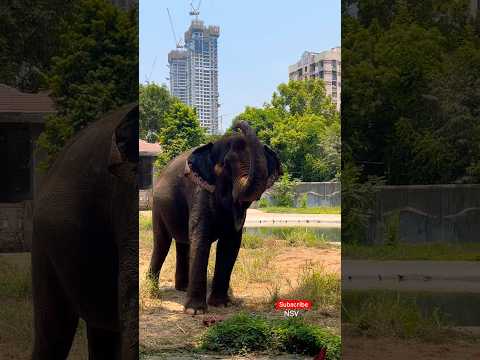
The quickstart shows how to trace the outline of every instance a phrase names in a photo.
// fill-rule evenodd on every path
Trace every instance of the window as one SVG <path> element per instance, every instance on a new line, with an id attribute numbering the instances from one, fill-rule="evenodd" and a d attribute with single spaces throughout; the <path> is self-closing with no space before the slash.
<path id="1" fill-rule="evenodd" d="M 32 165 L 31 161 L 32 155 L 30 133 L 29 129 L 26 125 L 12 124 L 2 124 L 0 127 L 0 152 L 2 155 L 2 176 L 0 176 L 0 202 L 15 202 L 32 199 L 33 198 L 32 189 Z"/>

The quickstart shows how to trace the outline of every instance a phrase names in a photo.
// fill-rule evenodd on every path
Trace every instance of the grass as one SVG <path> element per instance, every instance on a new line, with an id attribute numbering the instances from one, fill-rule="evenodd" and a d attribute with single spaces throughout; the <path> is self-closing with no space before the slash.
<path id="1" fill-rule="evenodd" d="M 31 283 L 30 254 L 26 253 L 20 254 L 0 254 L 0 358 L 15 360 L 26 359 L 31 356 L 33 335 L 32 325 L 33 321 L 32 292 Z M 79 328 L 69 358 L 70 360 L 83 359 L 87 358 L 86 332 L 84 323 L 80 322 Z"/>
<path id="2" fill-rule="evenodd" d="M 444 341 L 449 332 L 447 317 L 436 308 L 429 311 L 422 311 L 418 304 L 414 295 L 390 291 L 374 290 L 376 291 L 344 291 L 342 295 L 342 322 L 349 324 L 357 334 L 378 337 L 397 337 L 403 339 L 419 339 L 430 342 Z"/>
<path id="3" fill-rule="evenodd" d="M 425 260 L 448 261 L 480 261 L 480 243 L 466 243 L 460 244 L 438 243 L 432 243 L 430 244 L 406 244 L 384 245 L 362 245 L 342 244 L 342 259 L 349 259 L 384 260 Z"/>
<path id="4" fill-rule="evenodd" d="M 309 265 L 306 265 L 300 274 L 298 287 L 291 293 L 291 298 L 304 298 L 312 301 L 314 309 L 331 310 L 335 311 L 340 308 L 341 300 L 341 287 L 339 274 L 328 272 L 322 267 Z"/>
<path id="5" fill-rule="evenodd" d="M 269 207 L 259 208 L 258 210 L 269 213 L 283 213 L 306 214 L 341 214 L 341 207 L 313 207 L 299 208 L 287 207 L 271 206 L 267 206 Z"/>
<path id="6" fill-rule="evenodd" d="M 320 248 L 326 248 L 332 245 L 328 243 L 335 240 L 335 234 L 330 234 L 328 229 L 323 232 L 316 229 L 306 228 L 259 228 L 252 232 L 244 232 L 242 239 L 242 248 L 253 249 L 260 248 L 272 243 L 276 246 L 284 246 L 295 247 L 300 246 Z"/>
<path id="7" fill-rule="evenodd" d="M 242 354 L 254 351 L 261 351 L 268 350 L 272 352 L 283 352 L 313 355 L 318 354 L 322 349 L 326 349 L 326 359 L 331 360 L 340 359 L 341 345 L 340 337 L 329 332 L 317 326 L 305 323 L 302 319 L 284 320 L 271 320 L 259 315 L 252 315 L 242 312 L 208 329 L 202 338 L 200 348 L 205 350 L 221 352 L 232 354 Z"/>

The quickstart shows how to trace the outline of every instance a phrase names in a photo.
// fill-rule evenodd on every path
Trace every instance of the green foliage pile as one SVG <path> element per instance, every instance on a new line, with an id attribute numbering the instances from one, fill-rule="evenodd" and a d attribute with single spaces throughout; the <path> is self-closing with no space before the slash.
<path id="1" fill-rule="evenodd" d="M 480 181 L 480 121 L 480 16 L 471 17 L 468 0 L 453 1 L 449 0 L 429 1 L 399 0 L 354 0 L 358 7 L 358 17 L 349 16 L 346 5 L 342 17 L 342 49 L 343 57 L 342 112 L 343 144 L 342 155 L 351 154 L 346 158 L 362 168 L 361 183 L 370 175 L 384 176 L 388 184 L 396 185 L 417 184 L 433 184 L 459 182 L 468 183 Z"/>
<path id="2" fill-rule="evenodd" d="M 245 111 L 237 116 L 234 121 L 243 120 L 248 122 L 255 130 L 260 140 L 277 151 L 285 171 L 293 178 L 303 181 L 328 181 L 340 175 L 340 120 L 339 115 L 331 101 L 326 95 L 323 81 L 318 79 L 303 81 L 290 81 L 286 84 L 281 84 L 273 95 L 270 103 L 266 103 L 262 108 L 246 107 Z"/>
<path id="3" fill-rule="evenodd" d="M 205 350 L 217 351 L 234 354 L 247 352 L 268 350 L 311 355 L 315 355 L 324 347 L 327 352 L 327 360 L 340 360 L 341 342 L 340 337 L 332 334 L 327 331 L 298 319 L 292 320 L 272 321 L 260 316 L 251 315 L 244 313 L 240 313 L 208 329 L 201 341 L 201 348 Z"/>
<path id="4" fill-rule="evenodd" d="M 58 114 L 48 117 L 45 128 L 37 143 L 48 155 L 43 167 L 49 167 L 62 147 L 71 136 L 109 111 L 127 103 L 134 102 L 138 100 L 138 37 L 137 10 L 124 11 L 103 0 L 81 0 L 72 4 L 69 12 L 64 15 L 59 22 L 58 48 L 54 53 L 46 76 L 47 84 L 56 103 Z"/>

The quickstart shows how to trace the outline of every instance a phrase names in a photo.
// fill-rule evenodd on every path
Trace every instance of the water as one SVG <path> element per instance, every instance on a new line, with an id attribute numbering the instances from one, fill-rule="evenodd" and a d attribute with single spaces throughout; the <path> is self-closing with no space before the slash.
<path id="1" fill-rule="evenodd" d="M 305 232 L 310 232 L 314 234 L 318 238 L 324 239 L 325 241 L 334 242 L 341 242 L 341 228 L 327 228 L 297 227 L 262 227 L 260 228 L 244 228 L 245 233 L 267 237 L 276 237 L 280 239 L 285 239 L 291 233 L 300 231 Z"/>

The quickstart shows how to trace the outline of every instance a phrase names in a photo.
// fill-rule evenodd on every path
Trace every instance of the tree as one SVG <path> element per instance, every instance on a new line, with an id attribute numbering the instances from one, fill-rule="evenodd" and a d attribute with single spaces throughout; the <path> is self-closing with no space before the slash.
<path id="1" fill-rule="evenodd" d="M 174 158 L 184 152 L 205 142 L 206 138 L 206 134 L 203 128 L 201 128 L 197 115 L 193 109 L 180 102 L 173 102 L 166 115 L 164 126 L 160 129 L 159 140 L 162 147 L 162 151 L 155 164 L 157 169 L 161 170 Z"/>
<path id="2" fill-rule="evenodd" d="M 260 140 L 276 150 L 286 171 L 292 176 L 303 181 L 327 181 L 339 176 L 340 172 L 340 120 L 339 115 L 331 101 L 326 95 L 323 81 L 316 79 L 304 81 L 290 81 L 286 84 L 279 85 L 277 91 L 273 94 L 271 103 L 266 103 L 263 108 L 247 107 L 244 112 L 237 116 L 235 120 L 245 120 L 254 128 Z"/>
<path id="3" fill-rule="evenodd" d="M 0 3 L 0 65 L 0 83 L 15 87 L 25 92 L 35 92 L 47 86 L 46 75 L 50 69 L 52 57 L 59 52 L 59 41 L 62 30 L 62 20 L 72 12 L 72 1 L 53 0 L 47 1 L 40 1 L 10 0 Z"/>
<path id="4" fill-rule="evenodd" d="M 124 104 L 137 101 L 138 97 L 138 30 L 136 9 L 126 12 L 118 9 L 108 2 L 101 0 L 83 0 L 74 3 L 72 13 L 64 19 L 61 26 L 63 33 L 60 38 L 60 48 L 57 54 L 52 60 L 51 70 L 48 75 L 48 82 L 57 106 L 58 114 L 47 119 L 45 130 L 39 138 L 39 146 L 46 151 L 48 158 L 44 166 L 49 167 L 59 150 L 71 136 L 109 111 Z"/>
<path id="5" fill-rule="evenodd" d="M 165 85 L 160 86 L 154 83 L 150 83 L 145 85 L 140 84 L 139 91 L 140 115 L 140 137 L 149 142 L 154 142 L 158 141 L 158 135 L 161 129 L 164 125 L 166 114 L 173 102 L 178 100 L 171 96 Z"/>
<path id="6" fill-rule="evenodd" d="M 363 0 L 358 2 L 360 11 L 357 19 L 346 15 L 342 18 L 343 48 L 343 81 L 342 100 L 344 104 L 342 111 L 343 145 L 351 149 L 352 161 L 361 168 L 361 179 L 365 180 L 370 175 L 385 176 L 388 184 L 426 184 L 473 181 L 479 152 L 478 147 L 479 129 L 478 114 L 480 72 L 478 72 L 480 32 L 468 17 L 468 3 L 464 1 Z"/>

